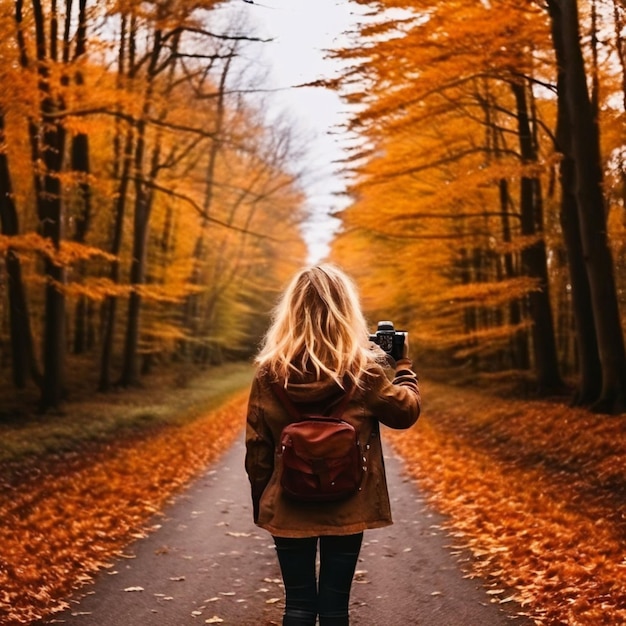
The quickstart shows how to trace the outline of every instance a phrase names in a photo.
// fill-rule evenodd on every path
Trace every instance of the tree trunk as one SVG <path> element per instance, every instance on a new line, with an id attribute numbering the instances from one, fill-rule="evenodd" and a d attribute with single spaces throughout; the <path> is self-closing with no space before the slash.
<path id="1" fill-rule="evenodd" d="M 132 162 L 133 140 L 133 131 L 129 128 L 126 134 L 123 155 L 119 155 L 122 161 L 117 196 L 115 203 L 113 232 L 112 236 L 111 253 L 115 258 L 111 263 L 109 277 L 114 284 L 118 284 L 120 275 L 120 263 L 118 259 L 122 245 L 124 220 L 128 189 L 130 181 L 130 171 Z M 108 391 L 111 385 L 110 374 L 118 298 L 113 295 L 108 295 L 105 300 L 103 306 L 103 326 L 102 349 L 99 387 L 99 391 Z"/>
<path id="2" fill-rule="evenodd" d="M 130 293 L 122 372 L 119 384 L 131 385 L 139 383 L 140 373 L 138 351 L 142 297 L 139 288 L 145 284 L 150 216 L 154 200 L 154 184 L 160 168 L 161 134 L 157 132 L 147 171 L 144 165 L 144 160 L 147 150 L 147 128 L 149 115 L 153 106 L 153 99 L 159 58 L 164 45 L 162 32 L 157 29 L 154 34 L 154 40 L 146 76 L 147 83 L 140 120 L 137 124 L 137 139 L 134 158 L 135 203 L 134 216 L 133 246 L 130 279 L 132 289 Z M 160 69 L 162 70 L 169 65 L 169 85 L 174 79 L 174 67 L 169 58 Z M 175 51 L 180 39 L 177 38 L 170 44 Z M 161 117 L 165 117 L 167 110 L 163 109 Z"/>
<path id="3" fill-rule="evenodd" d="M 52 3 L 50 10 L 50 47 L 46 46 L 45 16 L 40 0 L 32 0 L 35 31 L 35 46 L 39 93 L 39 119 L 29 121 L 32 162 L 37 212 L 42 236 L 51 242 L 55 251 L 59 249 L 63 235 L 63 207 L 60 177 L 65 146 L 65 131 L 59 117 L 65 106 L 58 95 L 53 94 L 50 81 L 49 63 L 57 61 L 57 26 L 56 3 Z M 40 406 L 41 411 L 59 407 L 63 397 L 63 375 L 65 356 L 65 297 L 60 287 L 65 283 L 65 269 L 55 263 L 53 259 L 46 258 L 44 263 L 45 283 L 45 313 L 43 337 L 43 357 L 44 373 L 41 387 Z M 18 42 L 23 66 L 29 67 L 28 51 L 22 29 L 22 2 L 16 2 L 16 21 L 18 28 Z"/>
<path id="4" fill-rule="evenodd" d="M 202 279 L 202 267 L 206 261 L 205 244 L 208 228 L 208 221 L 206 217 L 211 213 L 214 191 L 214 183 L 217 160 L 223 144 L 226 85 L 233 55 L 229 55 L 221 74 L 216 102 L 215 121 L 207 165 L 206 178 L 206 184 L 203 202 L 203 210 L 204 216 L 201 223 L 200 230 L 195 243 L 193 255 L 194 264 L 190 281 L 192 285 L 199 285 Z M 192 292 L 187 298 L 185 306 L 185 323 L 190 333 L 191 337 L 197 340 L 198 336 L 200 311 L 200 295 Z"/>
<path id="5" fill-rule="evenodd" d="M 90 161 L 89 138 L 87 133 L 79 132 L 72 138 L 71 147 L 71 169 L 79 175 L 78 190 L 78 206 L 74 218 L 75 229 L 73 239 L 80 244 L 85 244 L 90 227 L 92 214 L 91 189 L 88 178 L 90 173 Z M 86 296 L 79 296 L 75 309 L 75 320 L 73 350 L 75 354 L 82 354 L 88 347 L 89 330 L 87 326 L 88 320 L 88 300 Z M 76 41 L 74 61 L 80 59 L 86 52 L 87 47 L 86 42 L 87 35 L 86 18 L 86 0 L 79 0 L 78 24 L 76 34 Z M 64 39 L 64 62 L 69 63 L 70 50 L 69 27 L 71 15 L 71 0 L 66 1 L 66 25 Z M 84 84 L 84 78 L 81 71 L 77 70 L 74 74 L 74 81 L 77 87 L 81 88 Z M 82 278 L 87 272 L 86 263 L 82 262 L 75 269 L 77 276 Z"/>
<path id="6" fill-rule="evenodd" d="M 137 133 L 138 137 L 135 153 L 135 198 L 133 234 L 132 259 L 130 273 L 130 281 L 132 289 L 129 300 L 122 373 L 120 379 L 120 384 L 126 386 L 138 384 L 140 379 L 140 371 L 138 355 L 140 316 L 142 297 L 138 288 L 145 283 L 148 243 L 149 222 L 153 199 L 153 194 L 149 191 L 141 173 L 145 149 L 145 137 L 146 125 L 145 121 L 140 121 Z M 153 165 L 147 177 L 152 179 L 156 172 L 156 167 L 155 163 L 158 159 L 159 149 L 157 145 L 154 150 L 152 161 Z"/>
<path id="7" fill-rule="evenodd" d="M 511 341 L 511 358 L 513 366 L 521 370 L 526 370 L 530 369 L 529 346 L 528 335 L 526 331 L 521 329 L 516 331 L 515 335 Z M 512 240 L 511 229 L 509 217 L 510 205 L 510 200 L 508 188 L 508 181 L 502 178 L 499 182 L 499 191 L 501 214 L 503 242 L 510 243 Z M 513 299 L 509 305 L 509 323 L 516 326 L 522 323 L 522 307 L 519 299 Z M 513 279 L 516 275 L 514 259 L 512 252 L 507 252 L 504 256 L 504 264 L 505 276 Z"/>
<path id="8" fill-rule="evenodd" d="M 543 392 L 551 392 L 562 389 L 563 385 L 559 372 L 553 320 L 550 301 L 546 250 L 544 241 L 542 237 L 537 241 L 522 250 L 522 261 L 526 275 L 536 280 L 539 288 L 529 293 L 530 312 L 533 323 L 532 331 L 534 362 L 539 389 Z M 533 236 L 543 231 L 543 220 L 542 193 L 539 179 L 523 175 L 521 180 L 520 201 L 522 235 Z M 532 134 L 526 95 L 526 86 L 521 83 L 511 83 L 516 102 L 519 139 L 522 162 L 526 165 L 538 162 Z"/>
<path id="9" fill-rule="evenodd" d="M 497 109 L 495 100 L 490 93 L 488 81 L 484 81 L 484 96 L 481 101 L 485 117 L 486 135 L 486 141 L 489 148 L 488 157 L 492 151 L 497 163 L 502 157 L 502 148 L 505 142 L 502 137 L 502 131 L 494 117 L 494 113 Z M 509 342 L 508 356 L 509 366 L 521 370 L 530 370 L 529 341 L 529 335 L 527 329 L 519 328 L 511 338 Z M 501 178 L 498 182 L 498 194 L 501 219 L 501 234 L 503 242 L 509 245 L 512 241 L 512 232 L 511 219 L 514 209 L 509 190 L 509 181 L 505 178 Z M 512 279 L 518 276 L 519 271 L 513 251 L 507 251 L 499 261 L 501 268 L 500 274 L 507 279 Z M 523 302 L 516 298 L 510 301 L 508 305 L 508 314 L 504 317 L 511 326 L 520 326 L 524 315 Z M 488 163 L 492 160 L 488 158 Z"/>
<path id="10" fill-rule="evenodd" d="M 577 404 L 590 404 L 599 397 L 602 386 L 602 378 L 589 281 L 586 270 L 581 238 L 580 225 L 576 196 L 576 167 L 572 156 L 571 127 L 566 100 L 566 85 L 564 69 L 565 64 L 562 37 L 560 30 L 556 28 L 553 20 L 553 38 L 558 67 L 557 86 L 558 97 L 557 104 L 557 123 L 556 134 L 557 148 L 562 155 L 560 166 L 561 200 L 560 219 L 566 250 L 571 285 L 572 307 L 576 332 L 575 336 L 579 365 L 579 389 L 573 401 Z"/>
<path id="11" fill-rule="evenodd" d="M 30 376 L 37 384 L 41 384 L 41 375 L 36 362 L 28 309 L 28 305 L 22 275 L 21 262 L 15 251 L 9 248 L 6 254 L 5 260 L 8 282 L 9 312 L 13 383 L 18 388 L 24 388 Z M 19 234 L 18 216 L 13 198 L 13 190 L 6 151 L 0 151 L 0 224 L 2 235 L 14 236 Z M 4 114 L 0 112 L 0 144 L 5 145 L 5 123 Z"/>
<path id="12" fill-rule="evenodd" d="M 65 356 L 65 297 L 60 288 L 65 282 L 65 268 L 47 258 L 45 262 L 45 274 L 47 281 L 45 292 L 45 314 L 43 346 L 44 377 L 40 402 L 41 409 L 58 408 L 63 398 L 63 375 Z M 43 236 L 51 241 L 57 251 L 63 237 L 63 218 L 60 180 L 58 174 L 61 169 L 65 133 L 62 126 L 48 117 L 53 116 L 56 107 L 46 98 L 44 105 L 43 121 L 47 129 L 44 133 L 44 143 L 42 147 L 42 154 L 46 169 L 43 182 L 43 194 L 37 198 L 38 213 Z"/>
<path id="13" fill-rule="evenodd" d="M 580 44 L 577 4 L 575 0 L 549 0 L 548 5 L 554 31 L 560 35 L 553 42 L 555 49 L 562 44 L 565 93 L 564 101 L 569 115 L 573 157 L 575 161 L 576 179 L 576 193 L 582 245 L 589 285 L 602 373 L 602 387 L 600 395 L 592 407 L 599 412 L 620 413 L 626 411 L 626 354 L 619 312 L 613 263 L 608 242 L 606 223 L 606 210 L 602 185 L 603 179 L 598 129 L 588 91 L 584 61 Z"/>
<path id="14" fill-rule="evenodd" d="M 91 189 L 87 179 L 90 171 L 89 160 L 89 144 L 87 134 L 80 133 L 72 139 L 71 154 L 71 162 L 72 170 L 80 174 L 81 178 L 79 185 L 79 209 L 74 217 L 75 227 L 73 241 L 85 245 L 91 222 Z M 81 354 L 86 350 L 88 330 L 87 325 L 87 296 L 80 296 L 75 306 L 75 321 L 73 350 L 75 354 Z M 82 278 L 86 273 L 86 263 L 82 262 L 76 266 L 76 274 Z"/>
<path id="15" fill-rule="evenodd" d="M 114 141 L 114 177 L 119 178 L 119 183 L 113 213 L 113 229 L 111 245 L 111 253 L 115 258 L 111 263 L 109 278 L 114 284 L 118 284 L 120 275 L 120 263 L 118 259 L 122 246 L 124 218 L 132 164 L 132 159 L 134 148 L 134 129 L 130 125 L 124 133 L 120 121 L 116 129 Z M 108 295 L 103 304 L 103 327 L 99 387 L 99 391 L 109 391 L 111 384 L 110 370 L 113 352 L 114 333 L 118 300 L 116 296 Z M 134 58 L 136 27 L 136 19 L 131 17 L 128 29 L 128 17 L 124 14 L 121 21 L 121 38 L 118 57 L 118 73 L 117 78 L 119 87 L 126 70 L 126 65 L 133 66 Z"/>
<path id="16" fill-rule="evenodd" d="M 129 299 L 123 363 L 120 384 L 124 386 L 135 385 L 139 383 L 140 377 L 139 361 L 137 352 L 139 340 L 139 327 L 141 304 L 142 299 L 140 293 L 134 288 L 130 294 Z M 130 280 L 131 286 L 136 287 L 144 284 L 147 247 L 147 235 L 148 217 L 145 206 L 145 200 L 139 199 L 135 207 L 135 214 L 132 252 L 133 256 L 130 273 Z"/>

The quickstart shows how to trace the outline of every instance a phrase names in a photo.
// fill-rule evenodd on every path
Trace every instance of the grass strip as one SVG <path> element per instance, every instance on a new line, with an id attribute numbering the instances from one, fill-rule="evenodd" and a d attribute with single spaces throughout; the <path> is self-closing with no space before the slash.
<path id="1" fill-rule="evenodd" d="M 197 417 L 198 410 L 204 411 L 207 407 L 216 406 L 235 391 L 248 386 L 254 372 L 248 363 L 236 363 L 208 369 L 200 376 L 184 378 L 178 373 L 166 371 L 146 378 L 145 386 L 114 390 L 108 393 L 84 393 L 82 397 L 67 404 L 61 413 L 53 414 L 40 414 L 35 411 L 17 413 L 13 416 L 0 418 L 0 467 L 15 464 L 23 465 L 30 460 L 40 463 L 41 459 L 82 450 L 92 444 L 101 444 L 119 439 L 123 436 L 143 435 L 151 430 L 170 425 L 180 425 Z"/>

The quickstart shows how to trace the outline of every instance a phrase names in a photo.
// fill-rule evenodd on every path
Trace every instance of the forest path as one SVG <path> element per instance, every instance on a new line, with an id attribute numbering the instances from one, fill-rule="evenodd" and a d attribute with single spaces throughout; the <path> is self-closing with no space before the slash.
<path id="1" fill-rule="evenodd" d="M 199 478 L 153 521 L 160 527 L 146 537 L 128 546 L 123 557 L 115 561 L 112 568 L 101 572 L 93 584 L 82 589 L 79 597 L 71 600 L 71 608 L 41 623 L 81 626 L 178 626 L 217 623 L 234 626 L 265 626 L 282 624 L 283 591 L 271 537 L 252 523 L 248 484 L 243 467 L 244 448 L 240 436 L 236 444 Z M 455 554 L 449 546 L 453 541 L 440 526 L 444 519 L 429 509 L 414 483 L 404 476 L 401 462 L 387 447 L 386 465 L 395 523 L 392 527 L 366 532 L 351 598 L 351 625 L 356 626 L 497 626 L 507 624 L 530 624 L 526 619 L 514 616 L 515 604 L 493 604 L 482 581 L 464 578 L 461 560 L 468 556 Z"/>

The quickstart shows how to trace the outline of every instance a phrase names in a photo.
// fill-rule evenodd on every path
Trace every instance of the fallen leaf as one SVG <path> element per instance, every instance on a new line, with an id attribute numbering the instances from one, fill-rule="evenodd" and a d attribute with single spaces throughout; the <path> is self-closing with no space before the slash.
<path id="1" fill-rule="evenodd" d="M 9 581 L 0 571 L 0 623 L 24 624 L 49 618 L 54 611 L 62 609 L 67 590 L 89 582 L 98 572 L 115 566 L 114 561 L 136 559 L 129 546 L 130 540 L 158 529 L 151 516 L 160 511 L 171 496 L 206 468 L 224 450 L 228 449 L 240 431 L 240 417 L 245 408 L 247 393 L 241 392 L 217 409 L 187 422 L 181 428 L 160 430 L 128 443 L 124 437 L 110 439 L 101 451 L 107 454 L 80 454 L 50 459 L 55 469 L 32 480 L 25 480 L 17 489 L 0 493 L 0 519 L 6 519 L 6 509 L 20 508 L 24 514 L 18 525 L 0 525 L 0 541 L 4 571 L 22 571 L 24 576 L 14 576 Z M 211 446 L 198 446 L 198 441 L 212 441 Z M 135 585 L 125 591 L 142 593 Z M 192 514 L 197 515 L 202 512 L 196 507 Z M 31 506 L 26 502 L 38 502 L 37 507 Z"/>

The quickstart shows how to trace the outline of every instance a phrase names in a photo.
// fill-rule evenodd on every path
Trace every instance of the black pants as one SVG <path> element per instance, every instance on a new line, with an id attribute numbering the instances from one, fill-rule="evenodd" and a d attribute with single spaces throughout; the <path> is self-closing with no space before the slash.
<path id="1" fill-rule="evenodd" d="M 286 605 L 282 626 L 314 626 L 318 615 L 320 626 L 348 626 L 349 622 L 348 610 L 351 586 L 362 542 L 363 533 L 344 536 L 326 536 L 306 538 L 290 538 L 274 537 L 275 545 L 285 587 Z M 319 583 L 316 576 L 316 559 L 318 539 L 320 546 L 320 560 Z"/>

